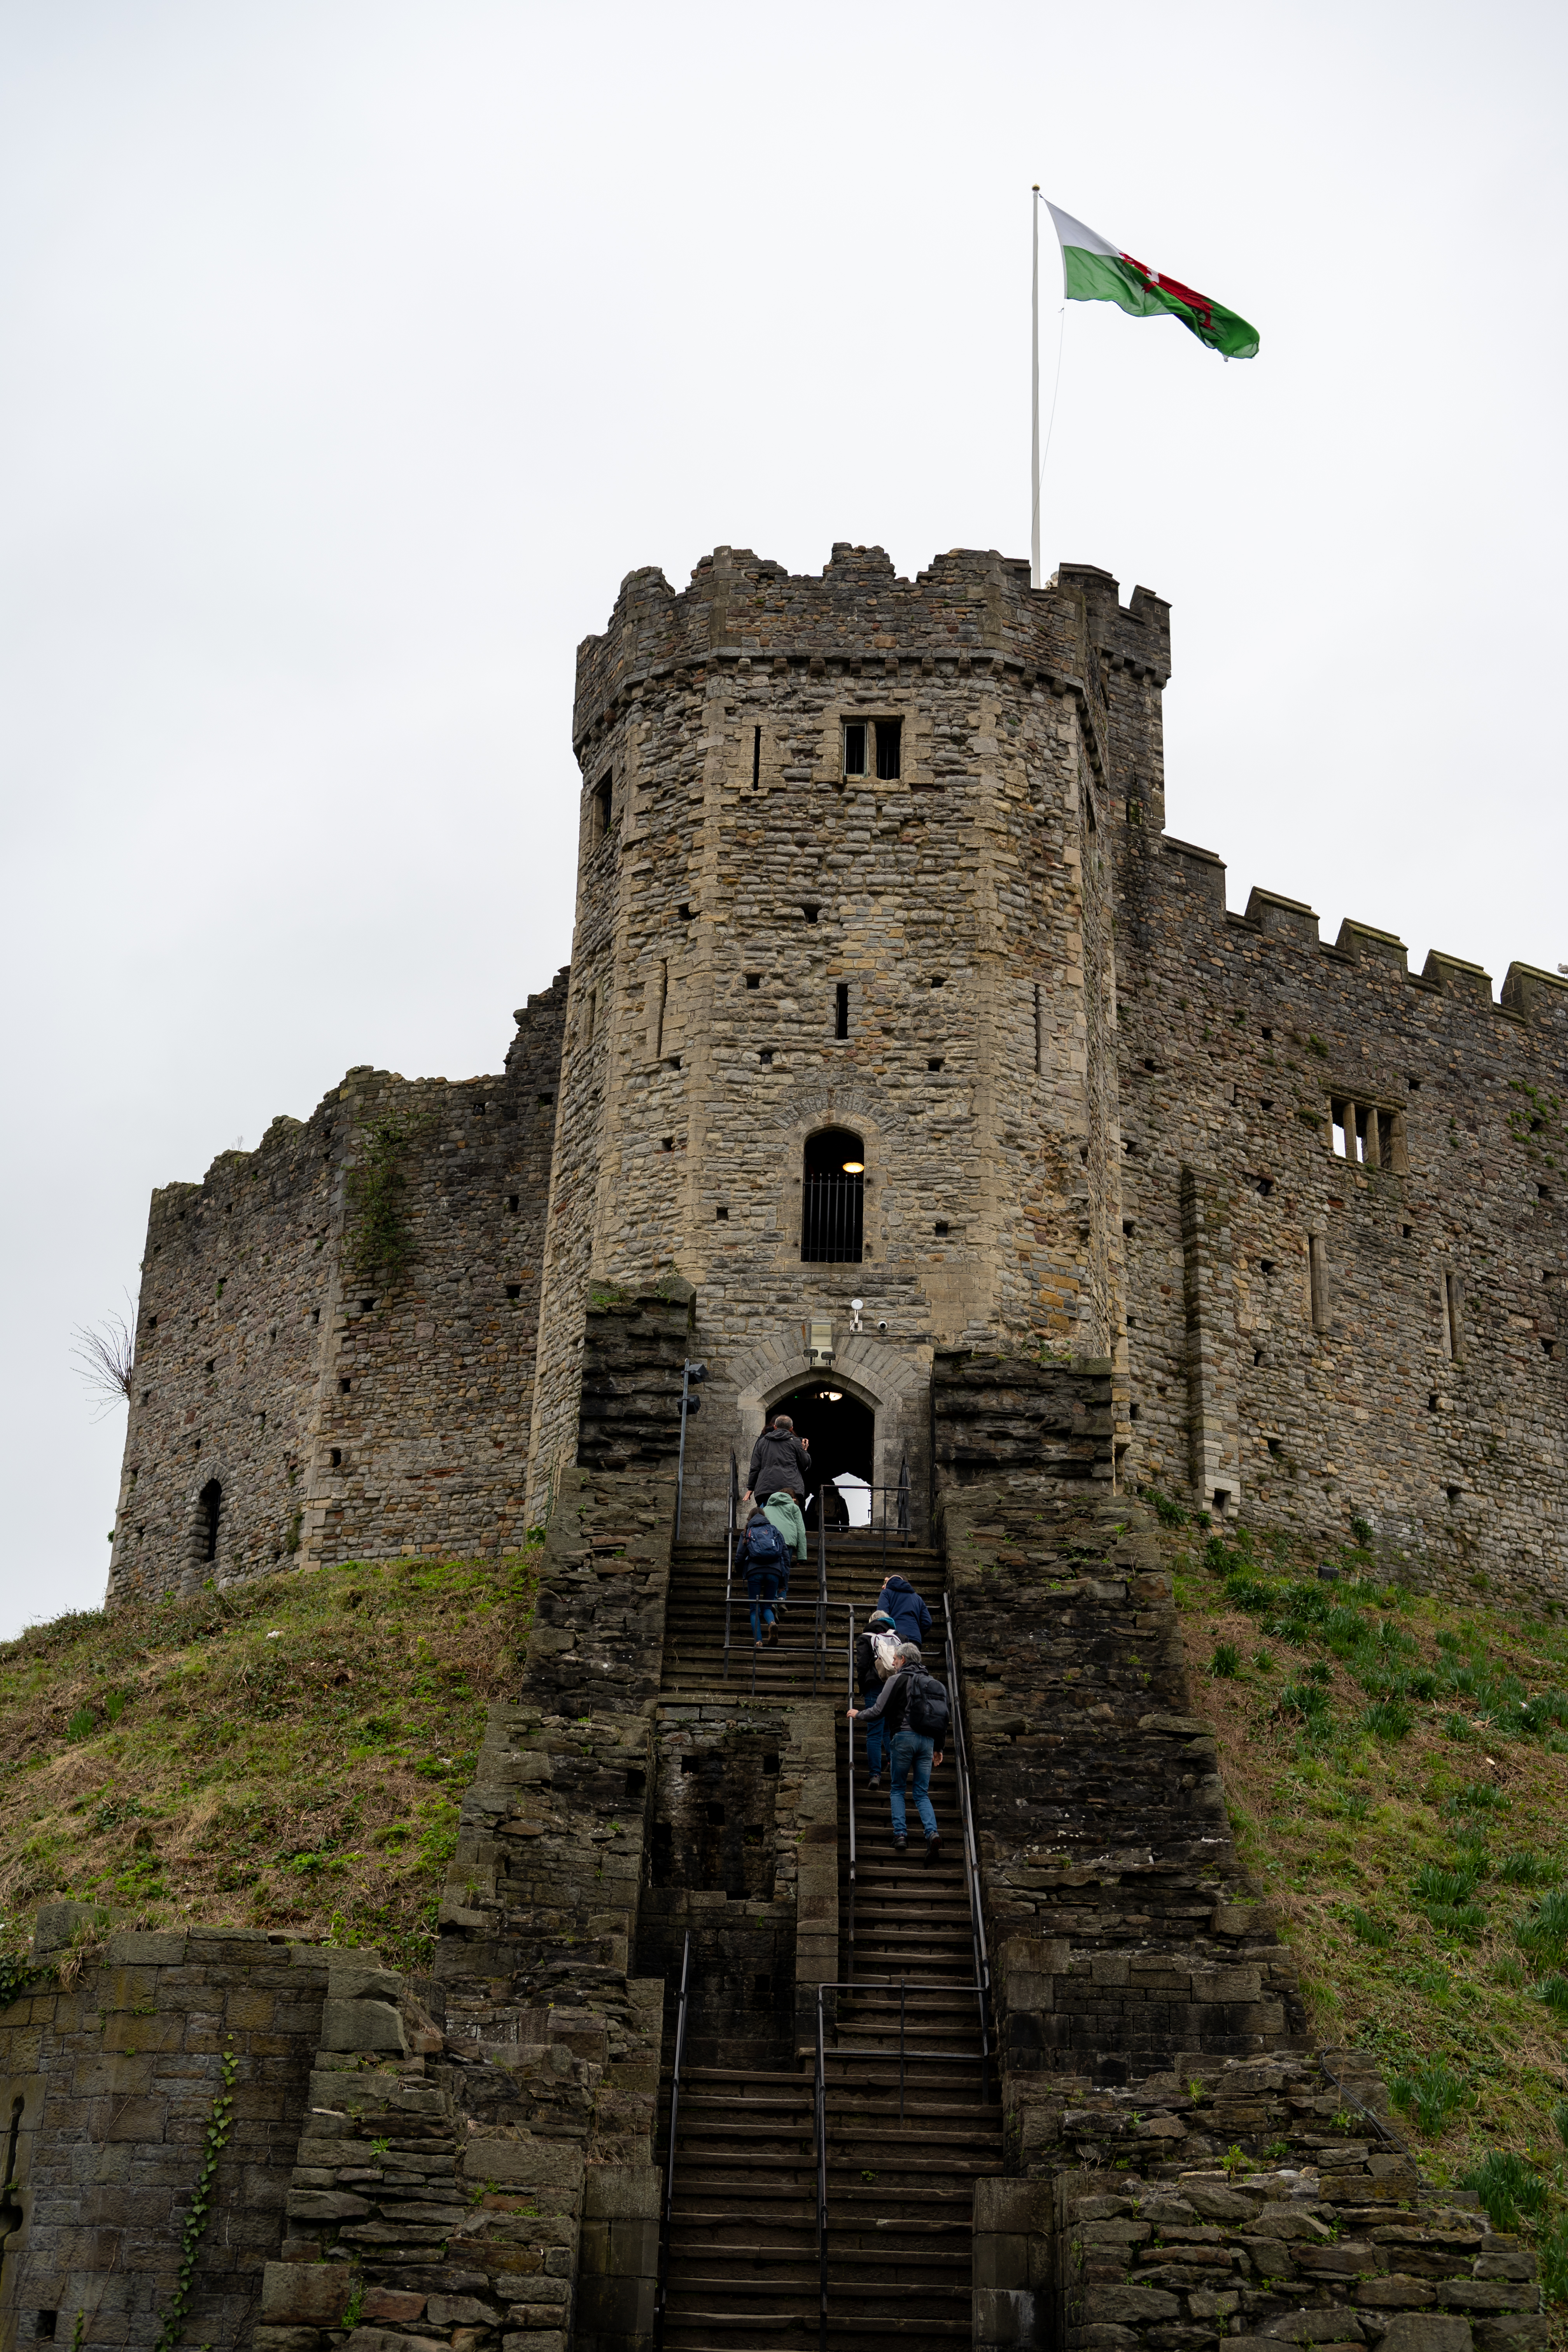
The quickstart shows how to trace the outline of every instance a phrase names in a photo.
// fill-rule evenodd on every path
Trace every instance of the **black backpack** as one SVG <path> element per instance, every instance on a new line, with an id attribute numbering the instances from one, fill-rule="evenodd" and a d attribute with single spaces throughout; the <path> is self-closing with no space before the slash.
<path id="1" fill-rule="evenodd" d="M 782 1572 L 787 1568 L 791 1557 L 789 1546 L 783 1535 L 771 1522 L 764 1521 L 760 1525 L 750 1525 L 745 1531 L 738 1564 L 761 1570 L 771 1567 Z"/>
<path id="2" fill-rule="evenodd" d="M 906 1712 L 908 1726 L 920 1736 L 930 1738 L 939 1744 L 946 1734 L 949 1718 L 949 1701 L 944 1686 L 936 1678 L 921 1669 L 910 1669 L 910 1688 Z"/>

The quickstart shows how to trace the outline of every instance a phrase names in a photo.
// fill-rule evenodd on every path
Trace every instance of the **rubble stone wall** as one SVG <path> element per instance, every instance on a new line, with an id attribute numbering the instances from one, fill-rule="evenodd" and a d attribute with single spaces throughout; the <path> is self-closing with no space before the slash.
<path id="1" fill-rule="evenodd" d="M 358 1069 L 304 1122 L 277 1119 L 254 1151 L 222 1153 L 202 1184 L 174 1185 L 153 1193 L 140 1302 L 135 1373 L 109 1590 L 110 1601 L 224 1582 L 285 1566 L 427 1551 L 498 1553 L 521 1545 L 540 1281 L 564 991 L 563 980 L 523 1008 L 503 1074 L 451 1084 Z M 365 1263 L 363 1178 L 380 1134 L 391 1217 L 406 1237 L 407 1261 L 399 1270 Z M 212 1488 L 216 1486 L 216 1543 L 211 1548 Z"/>
<path id="2" fill-rule="evenodd" d="M 878 1480 L 892 1482 L 906 1452 L 921 1485 L 928 1433 L 922 1396 L 932 1345 L 1032 1337 L 1098 1355 L 1120 1346 L 1120 1144 L 1115 1129 L 1110 830 L 1104 697 L 1082 591 L 1067 572 L 1050 593 L 1030 591 L 1026 567 L 987 553 L 953 552 L 911 581 L 897 578 L 881 551 L 839 546 L 822 577 L 798 578 L 743 550 L 718 550 L 679 594 L 655 572 L 628 577 L 606 632 L 580 648 L 575 733 L 583 780 L 577 928 L 563 1064 L 562 1135 L 547 1259 L 531 1492 L 571 1459 L 582 1377 L 583 1299 L 588 1280 L 637 1287 L 674 1267 L 700 1291 L 699 1349 L 714 1369 L 691 1464 L 698 1507 L 720 1517 L 730 1444 L 747 1449 L 766 1405 L 805 1375 L 811 1324 L 830 1327 L 835 1374 L 878 1412 Z M 843 1263 L 802 1262 L 803 1151 L 811 1134 L 833 1125 L 859 1137 L 864 1162 L 864 1255 Z M 1135 600 L 1122 634 L 1142 638 L 1148 676 L 1164 675 L 1164 608 Z M 852 1297 L 865 1301 L 860 1330 L 902 1370 L 853 1362 Z M 877 773 L 877 728 L 900 727 L 898 774 Z M 866 728 L 866 773 L 846 773 L 845 726 Z"/>
<path id="3" fill-rule="evenodd" d="M 1484 972 L 1435 952 L 1416 976 L 1392 936 L 1349 920 L 1329 947 L 1310 908 L 1254 889 L 1245 916 L 1226 912 L 1220 861 L 1146 828 L 1129 830 L 1120 953 L 1123 1213 L 1128 1222 L 1129 1478 L 1183 1488 L 1222 1514 L 1240 1508 L 1326 1541 L 1350 1541 L 1354 1520 L 1368 1522 L 1386 1565 L 1464 1597 L 1478 1573 L 1532 1601 L 1562 1601 L 1568 1580 L 1568 981 L 1514 965 L 1496 1003 Z"/>

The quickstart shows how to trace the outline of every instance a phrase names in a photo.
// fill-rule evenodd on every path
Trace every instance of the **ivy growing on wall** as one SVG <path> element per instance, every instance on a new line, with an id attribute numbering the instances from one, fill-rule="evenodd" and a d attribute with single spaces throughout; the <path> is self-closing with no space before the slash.
<path id="1" fill-rule="evenodd" d="M 395 1285 L 416 1251 L 405 1205 L 406 1154 L 413 1132 L 411 1123 L 386 1118 L 361 1129 L 359 1162 L 348 1171 L 347 1189 L 355 1221 L 350 1239 L 350 1255 L 356 1276 L 367 1279 L 382 1275 L 389 1284 Z"/>
<path id="2" fill-rule="evenodd" d="M 221 2066 L 221 2085 L 213 2101 L 204 2143 L 204 2158 L 182 2233 L 180 2264 L 175 2291 L 153 2352 L 174 2352 L 182 2338 L 202 2239 L 210 2218 L 212 2184 L 221 2153 L 231 2135 L 233 2119 L 232 2086 L 240 2061 L 230 2046 L 232 2036 L 226 2038 Z"/>

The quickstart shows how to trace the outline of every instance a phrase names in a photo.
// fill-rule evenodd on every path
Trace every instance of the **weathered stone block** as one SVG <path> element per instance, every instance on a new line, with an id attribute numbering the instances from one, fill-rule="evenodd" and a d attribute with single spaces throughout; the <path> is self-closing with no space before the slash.
<path id="1" fill-rule="evenodd" d="M 288 2263 L 273 2262 L 264 2265 L 260 2312 L 263 2325 L 339 2326 L 349 2299 L 352 2282 L 351 2266 L 345 2263 Z"/>
<path id="2" fill-rule="evenodd" d="M 322 2049 L 329 2052 L 372 2052 L 389 2051 L 406 2055 L 406 2036 L 400 2012 L 378 2000 L 329 2000 L 324 2003 L 321 2030 Z"/>
<path id="3" fill-rule="evenodd" d="M 1462 2316 L 1430 2314 L 1398 2313 L 1391 2319 L 1382 2341 L 1381 2352 L 1471 2352 L 1472 2339 L 1470 2323 Z"/>

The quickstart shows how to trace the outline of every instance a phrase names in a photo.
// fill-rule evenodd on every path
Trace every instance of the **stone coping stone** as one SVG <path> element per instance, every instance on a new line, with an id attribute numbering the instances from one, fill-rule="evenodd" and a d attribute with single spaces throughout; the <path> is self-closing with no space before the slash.
<path id="1" fill-rule="evenodd" d="M 142 1965 L 164 1966 L 184 1966 L 186 1955 L 186 1934 L 184 1930 L 161 1931 L 124 1929 L 110 1935 L 103 1958 L 110 1968 Z"/>

